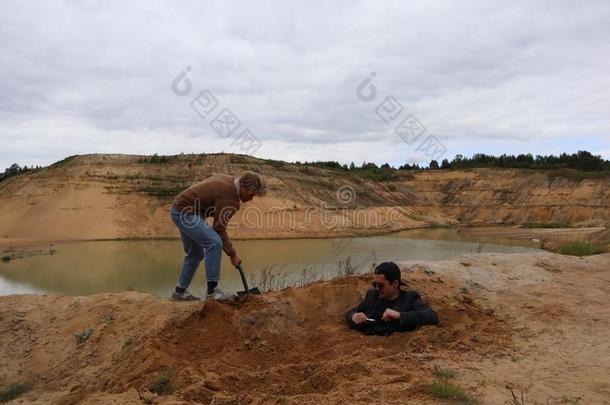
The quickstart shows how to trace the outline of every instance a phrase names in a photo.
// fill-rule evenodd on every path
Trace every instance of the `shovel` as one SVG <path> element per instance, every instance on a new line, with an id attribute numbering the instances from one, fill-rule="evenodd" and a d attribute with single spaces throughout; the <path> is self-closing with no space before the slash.
<path id="1" fill-rule="evenodd" d="M 238 291 L 237 294 L 239 300 L 249 294 L 261 294 L 261 291 L 256 287 L 250 289 L 247 282 L 241 263 L 237 266 L 237 268 L 240 274 L 244 287 L 244 291 Z"/>

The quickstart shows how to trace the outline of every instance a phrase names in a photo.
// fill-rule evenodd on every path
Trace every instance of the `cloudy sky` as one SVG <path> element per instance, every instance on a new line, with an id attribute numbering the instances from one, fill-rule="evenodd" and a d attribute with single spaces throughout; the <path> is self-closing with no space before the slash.
<path id="1" fill-rule="evenodd" d="M 606 1 L 419 1 L 190 2 L 30 1 L 1 1 L 0 30 L 0 171 L 12 163 L 45 165 L 73 154 L 100 153 L 167 154 L 213 152 L 252 152 L 259 157 L 289 160 L 329 160 L 384 163 L 428 162 L 430 153 L 451 159 L 455 154 L 492 153 L 557 154 L 585 149 L 610 159 L 610 2 Z M 418 121 L 406 132 L 395 132 L 405 118 Z M 240 120 L 238 127 L 226 119 Z"/>

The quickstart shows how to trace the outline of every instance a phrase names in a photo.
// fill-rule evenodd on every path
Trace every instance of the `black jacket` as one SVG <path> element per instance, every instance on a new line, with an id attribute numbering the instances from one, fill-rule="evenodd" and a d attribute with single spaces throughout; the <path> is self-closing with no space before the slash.
<path id="1" fill-rule="evenodd" d="M 381 299 L 376 289 L 368 290 L 364 299 L 358 306 L 347 312 L 346 317 L 346 321 L 351 328 L 356 329 L 368 334 L 389 335 L 396 331 L 411 331 L 422 325 L 438 324 L 438 315 L 427 304 L 423 303 L 418 292 L 412 290 L 406 291 L 401 291 L 399 295 L 395 300 L 391 301 Z M 383 313 L 388 307 L 399 312 L 400 312 L 400 319 L 394 321 L 386 322 L 381 319 Z M 364 312 L 367 317 L 375 320 L 375 322 L 367 322 L 363 324 L 357 325 L 352 321 L 352 315 L 358 312 Z"/>

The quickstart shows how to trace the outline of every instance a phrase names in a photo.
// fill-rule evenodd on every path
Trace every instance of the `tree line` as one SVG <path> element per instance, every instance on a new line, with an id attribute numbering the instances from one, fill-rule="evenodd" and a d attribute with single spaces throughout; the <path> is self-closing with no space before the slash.
<path id="1" fill-rule="evenodd" d="M 568 168 L 586 171 L 595 171 L 610 170 L 610 161 L 604 159 L 599 155 L 594 155 L 587 151 L 579 151 L 572 154 L 563 153 L 558 156 L 552 155 L 536 155 L 528 154 L 510 155 L 504 154 L 497 156 L 478 153 L 469 158 L 458 153 L 452 160 L 445 159 L 439 164 L 438 160 L 433 160 L 426 166 L 407 163 L 396 168 L 387 163 L 378 166 L 374 163 L 364 161 L 361 166 L 356 166 L 353 161 L 350 165 L 337 163 L 336 161 L 294 162 L 298 165 L 306 165 L 332 169 L 339 169 L 347 171 L 356 170 L 394 169 L 405 170 L 448 169 L 493 168 L 518 168 L 541 169 L 553 169 Z"/>
<path id="2" fill-rule="evenodd" d="M 594 155 L 587 151 L 579 151 L 572 154 L 563 153 L 558 156 L 552 155 L 538 155 L 534 156 L 530 154 L 508 155 L 504 154 L 499 156 L 488 155 L 484 154 L 475 154 L 470 158 L 458 155 L 451 161 L 444 159 L 439 166 L 438 162 L 434 160 L 430 162 L 429 168 L 436 169 L 493 168 L 491 167 L 508 168 L 553 169 L 564 168 L 568 168 L 586 171 L 595 171 L 610 170 L 610 161 L 604 159 L 598 155 Z"/>
<path id="3" fill-rule="evenodd" d="M 599 155 L 594 155 L 587 151 L 580 151 L 572 154 L 563 153 L 558 156 L 552 155 L 536 155 L 528 154 L 510 155 L 504 154 L 497 156 L 478 153 L 469 158 L 459 154 L 450 161 L 445 158 L 440 164 L 434 159 L 426 166 L 407 163 L 396 168 L 387 163 L 379 166 L 371 162 L 364 162 L 357 167 L 353 162 L 349 165 L 333 161 L 295 162 L 296 165 L 314 166 L 330 169 L 359 172 L 363 174 L 368 174 L 376 180 L 392 180 L 391 171 L 396 170 L 458 169 L 481 168 L 517 168 L 540 169 L 553 169 L 568 168 L 585 171 L 597 171 L 610 170 L 610 161 L 604 159 Z M 41 170 L 42 166 L 24 166 L 14 163 L 0 174 L 0 182 L 10 177 L 32 171 Z M 137 163 L 169 163 L 169 157 L 155 155 L 149 158 L 143 158 Z M 284 166 L 284 162 L 267 160 L 276 167 Z"/>
<path id="4" fill-rule="evenodd" d="M 4 172 L 0 173 L 0 183 L 10 177 L 18 175 L 27 172 L 40 170 L 43 167 L 39 166 L 33 166 L 29 167 L 26 165 L 22 167 L 19 164 L 15 163 L 10 166 L 10 167 L 5 169 Z"/>

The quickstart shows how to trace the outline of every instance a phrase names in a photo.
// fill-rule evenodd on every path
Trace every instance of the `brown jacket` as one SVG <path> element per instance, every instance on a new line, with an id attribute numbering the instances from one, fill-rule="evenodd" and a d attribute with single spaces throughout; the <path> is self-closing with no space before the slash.
<path id="1" fill-rule="evenodd" d="M 240 201 L 234 181 L 233 177 L 226 175 L 212 175 L 199 183 L 194 185 L 180 193 L 174 201 L 173 206 L 179 210 L 197 214 L 204 218 L 213 216 L 213 228 L 219 235 L 223 243 L 223 249 L 227 255 L 233 256 L 235 251 L 229 238 L 226 229 L 230 219 L 239 209 L 240 205 Z"/>

